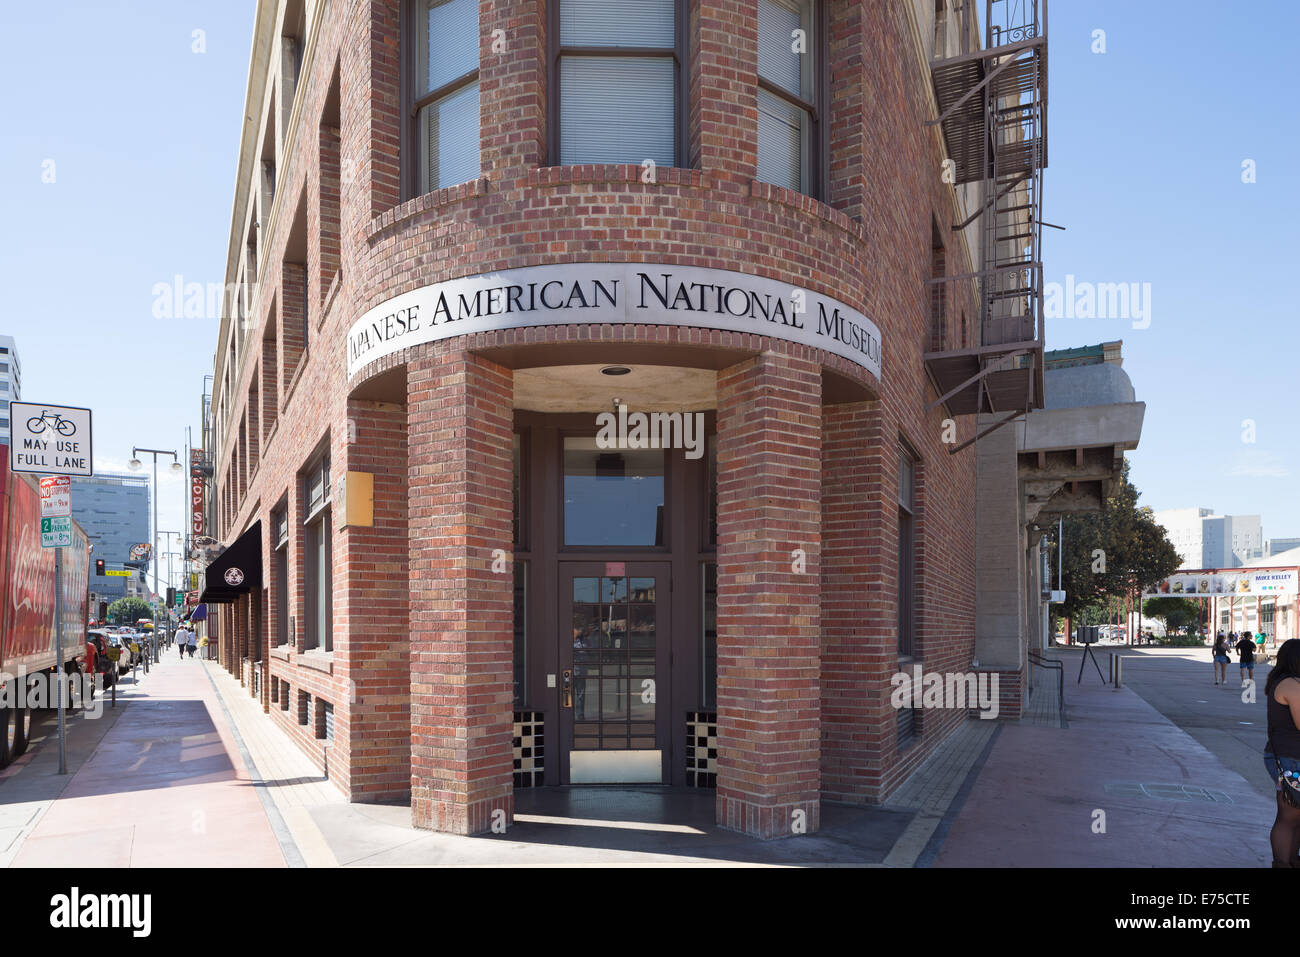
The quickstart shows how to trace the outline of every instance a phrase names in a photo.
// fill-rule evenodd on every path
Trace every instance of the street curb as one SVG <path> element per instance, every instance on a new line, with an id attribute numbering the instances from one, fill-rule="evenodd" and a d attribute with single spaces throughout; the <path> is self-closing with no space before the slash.
<path id="1" fill-rule="evenodd" d="M 307 864 L 265 783 L 240 733 L 233 716 L 226 704 L 209 670 L 204 665 L 203 670 L 219 704 L 255 790 L 266 814 L 272 830 L 285 857 L 287 866 L 291 868 L 306 868 Z"/>
<path id="2" fill-rule="evenodd" d="M 930 868 L 937 857 L 951 827 L 973 788 L 996 742 L 1000 736 L 1003 726 L 999 724 L 967 773 L 960 788 L 932 833 L 926 845 L 912 866 L 916 868 Z"/>

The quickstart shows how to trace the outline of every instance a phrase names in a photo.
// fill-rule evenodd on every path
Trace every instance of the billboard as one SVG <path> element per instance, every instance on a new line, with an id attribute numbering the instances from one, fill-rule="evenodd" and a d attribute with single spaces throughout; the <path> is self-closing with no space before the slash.
<path id="1" fill-rule="evenodd" d="M 1173 597 L 1273 597 L 1297 594 L 1297 572 L 1293 570 L 1263 569 L 1243 571 L 1219 572 L 1180 573 L 1169 576 L 1155 587 L 1144 592 L 1144 597 L 1168 596 Z"/>

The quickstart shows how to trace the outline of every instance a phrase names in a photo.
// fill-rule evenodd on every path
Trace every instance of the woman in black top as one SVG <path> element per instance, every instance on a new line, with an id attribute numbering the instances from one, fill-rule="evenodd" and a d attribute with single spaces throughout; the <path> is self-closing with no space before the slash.
<path id="1" fill-rule="evenodd" d="M 1277 815 L 1270 833 L 1274 867 L 1298 867 L 1297 858 L 1300 853 L 1300 639 L 1289 639 L 1278 648 L 1277 658 L 1266 682 L 1267 721 L 1268 735 L 1264 763 L 1277 784 Z"/>

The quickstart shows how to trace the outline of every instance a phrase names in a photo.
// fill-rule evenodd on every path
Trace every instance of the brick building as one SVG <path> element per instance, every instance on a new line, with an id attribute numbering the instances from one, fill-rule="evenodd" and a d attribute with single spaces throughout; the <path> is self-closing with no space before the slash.
<path id="1" fill-rule="evenodd" d="M 1018 93 L 988 81 L 988 46 L 1007 40 L 966 3 L 823 0 L 259 0 L 226 273 L 229 296 L 217 346 L 212 409 L 217 535 L 227 549 L 205 572 L 221 660 L 353 801 L 410 799 L 416 826 L 474 834 L 511 815 L 520 789 L 611 782 L 716 788 L 718 821 L 756 836 L 787 835 L 795 818 L 816 830 L 821 802 L 879 802 L 963 719 L 963 713 L 894 711 L 888 679 L 913 660 L 936 672 L 970 670 L 974 644 L 976 419 L 1041 400 L 1041 332 L 1029 287 L 998 301 L 971 280 L 1005 241 L 979 214 L 1025 196 L 1034 179 L 989 192 L 1008 171 L 970 157 L 970 132 Z M 1033 27 L 1006 56 L 1042 49 Z M 643 441 L 647 416 L 667 442 Z"/>

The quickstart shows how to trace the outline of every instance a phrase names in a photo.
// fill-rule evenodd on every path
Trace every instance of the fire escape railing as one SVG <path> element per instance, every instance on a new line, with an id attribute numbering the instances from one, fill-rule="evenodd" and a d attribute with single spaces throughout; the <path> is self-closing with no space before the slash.
<path id="1" fill-rule="evenodd" d="M 1042 404 L 1043 280 L 1041 221 L 1042 172 L 1047 163 L 1047 0 L 984 0 L 983 45 L 974 18 L 976 0 L 960 0 L 936 20 L 934 57 L 931 68 L 939 115 L 928 123 L 942 128 L 954 185 L 980 184 L 978 206 L 964 222 L 952 224 L 960 232 L 978 221 L 979 252 L 975 272 L 933 276 L 927 282 L 944 290 L 935 309 L 926 362 L 940 397 L 932 406 L 947 403 L 955 414 L 1008 413 L 993 429 Z M 974 336 L 960 342 L 943 306 L 962 289 L 972 292 L 979 313 Z"/>

